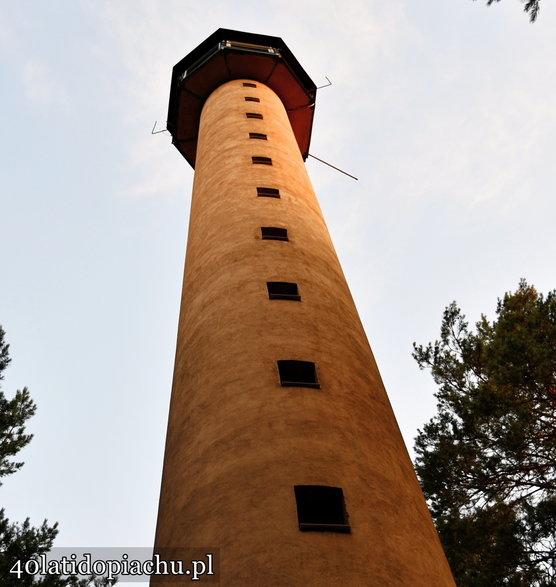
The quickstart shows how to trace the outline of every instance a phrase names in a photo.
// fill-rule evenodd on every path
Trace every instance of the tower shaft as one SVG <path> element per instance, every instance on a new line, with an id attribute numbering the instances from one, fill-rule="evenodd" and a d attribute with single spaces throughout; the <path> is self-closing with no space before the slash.
<path id="1" fill-rule="evenodd" d="M 155 547 L 218 547 L 221 585 L 312 585 L 441 586 L 454 584 L 374 360 L 303 163 L 303 159 L 282 100 L 260 80 L 235 79 L 219 86 L 204 103 L 200 120 L 174 377 Z M 343 509 L 318 522 L 318 510 L 333 492 Z M 326 488 L 322 505 L 317 488 Z"/>

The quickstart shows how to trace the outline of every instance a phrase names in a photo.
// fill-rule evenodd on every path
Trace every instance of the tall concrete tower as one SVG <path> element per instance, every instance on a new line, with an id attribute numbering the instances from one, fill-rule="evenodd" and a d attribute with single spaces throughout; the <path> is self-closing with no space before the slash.
<path id="1" fill-rule="evenodd" d="M 155 547 L 203 547 L 219 549 L 218 577 L 222 585 L 261 586 L 333 585 L 426 587 L 455 585 L 303 163 L 309 151 L 316 87 L 280 38 L 220 29 L 179 62 L 173 69 L 168 124 L 175 145 L 195 170 L 174 374 Z"/>

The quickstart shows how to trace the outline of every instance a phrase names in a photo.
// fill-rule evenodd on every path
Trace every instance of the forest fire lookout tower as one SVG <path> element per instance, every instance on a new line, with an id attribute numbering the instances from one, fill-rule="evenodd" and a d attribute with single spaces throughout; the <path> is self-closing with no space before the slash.
<path id="1" fill-rule="evenodd" d="M 221 585 L 269 585 L 446 586 L 454 583 L 305 168 L 312 129 L 316 87 L 282 40 L 277 37 L 219 29 L 173 68 L 167 127 L 175 145 L 195 171 L 173 383 L 155 547 L 218 547 Z"/>

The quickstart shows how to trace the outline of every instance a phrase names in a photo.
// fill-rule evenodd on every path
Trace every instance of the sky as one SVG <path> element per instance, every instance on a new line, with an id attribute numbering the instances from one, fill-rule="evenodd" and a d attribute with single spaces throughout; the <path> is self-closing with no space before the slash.
<path id="1" fill-rule="evenodd" d="M 172 67 L 218 27 L 281 36 L 317 85 L 332 84 L 318 92 L 310 153 L 358 177 L 357 182 L 309 158 L 307 168 L 409 450 L 418 431 L 435 413 L 434 382 L 411 358 L 412 342 L 425 343 L 438 338 L 443 309 L 455 299 L 472 324 L 484 313 L 492 320 L 497 300 L 524 278 L 544 293 L 554 289 L 556 107 L 556 5 L 543 1 L 538 21 L 532 25 L 518 0 L 504 0 L 491 6 L 469 0 L 284 0 L 280 2 L 163 0 L 53 0 L 49 2 L 0 0 L 0 99 L 3 105 L 0 204 L 1 248 L 0 324 L 5 329 L 12 359 L 2 387 L 8 397 L 26 385 L 39 408 L 27 427 L 35 438 L 20 454 L 25 466 L 0 486 L 0 502 L 10 520 L 59 521 L 58 547 L 149 546 L 153 545 L 172 375 L 193 171 L 164 134 L 150 134 L 154 124 L 164 129 Z"/>

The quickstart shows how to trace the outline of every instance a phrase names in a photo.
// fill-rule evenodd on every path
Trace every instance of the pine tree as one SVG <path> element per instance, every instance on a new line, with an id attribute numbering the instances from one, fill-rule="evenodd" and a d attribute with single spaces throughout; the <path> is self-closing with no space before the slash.
<path id="1" fill-rule="evenodd" d="M 22 523 L 11 523 L 5 515 L 4 509 L 0 509 L 0 586 L 5 587 L 104 587 L 117 583 L 96 575 L 82 578 L 74 576 L 63 577 L 59 575 L 34 576 L 25 574 L 19 577 L 11 571 L 19 560 L 22 564 L 50 551 L 58 533 L 57 522 L 50 527 L 45 519 L 40 527 L 32 527 L 28 518 Z M 8 401 L 0 387 L 0 478 L 14 473 L 23 466 L 23 462 L 14 461 L 13 457 L 32 440 L 33 434 L 26 434 L 26 422 L 36 413 L 36 405 L 31 398 L 27 387 L 17 391 L 12 399 Z M 0 383 L 4 378 L 3 373 L 11 361 L 9 354 L 9 345 L 4 341 L 5 333 L 0 325 Z"/>
<path id="2" fill-rule="evenodd" d="M 416 468 L 458 586 L 548 586 L 556 583 L 556 290 L 544 297 L 522 279 L 517 290 L 498 301 L 495 320 L 491 323 L 483 315 L 472 330 L 454 301 L 444 312 L 439 340 L 425 347 L 414 345 L 414 356 L 421 369 L 430 369 L 438 390 L 437 413 L 416 437 Z"/>
<path id="3" fill-rule="evenodd" d="M 534 22 L 537 18 L 540 8 L 540 0 L 521 0 L 524 5 L 524 10 L 529 16 L 531 22 Z M 495 2 L 499 2 L 501 0 L 487 0 L 487 5 L 491 5 Z"/>
<path id="4" fill-rule="evenodd" d="M 9 574 L 9 570 L 17 560 L 25 561 L 35 556 L 49 551 L 58 532 L 56 522 L 53 526 L 48 525 L 46 519 L 39 528 L 32 527 L 28 518 L 22 524 L 12 523 L 6 518 L 4 509 L 0 509 L 0 576 L 2 585 L 26 585 L 25 579 L 18 580 Z M 26 434 L 26 424 L 36 411 L 36 405 L 31 398 L 27 387 L 17 391 L 14 397 L 8 401 L 0 387 L 0 486 L 2 477 L 13 474 L 22 467 L 23 463 L 13 460 L 17 453 L 31 441 L 32 434 Z M 4 379 L 3 373 L 10 363 L 9 346 L 4 340 L 5 334 L 4 330 L 0 326 L 0 382 Z M 28 585 L 32 582 L 29 577 Z"/>

